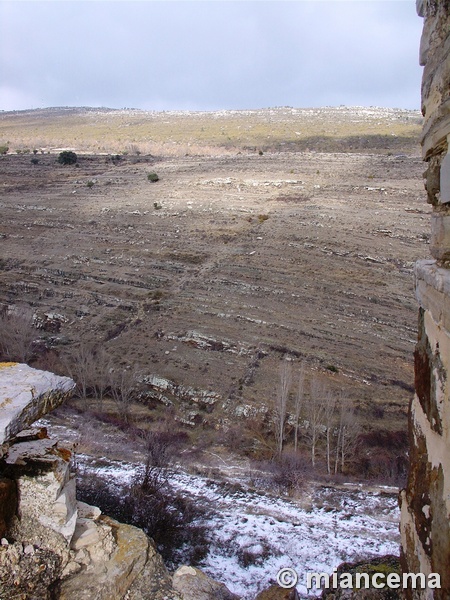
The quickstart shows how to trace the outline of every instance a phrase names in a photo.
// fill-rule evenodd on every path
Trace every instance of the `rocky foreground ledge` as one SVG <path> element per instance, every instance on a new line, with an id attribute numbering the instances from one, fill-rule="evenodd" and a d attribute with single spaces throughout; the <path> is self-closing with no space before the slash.
<path id="1" fill-rule="evenodd" d="M 38 419 L 58 406 L 67 398 L 72 395 L 75 384 L 69 377 L 61 377 L 49 372 L 34 369 L 25 364 L 13 363 L 0 363 L 0 445 L 11 441 L 16 435 Z"/>
<path id="2" fill-rule="evenodd" d="M 72 450 L 60 446 L 57 440 L 50 439 L 45 428 L 32 426 L 33 422 L 59 405 L 72 394 L 75 385 L 72 380 L 16 363 L 0 363 L 0 600 L 74 600 L 213 600 L 240 600 L 223 585 L 211 579 L 197 569 L 182 567 L 171 577 L 151 540 L 141 529 L 120 523 L 102 514 L 98 508 L 77 501 L 75 477 L 71 469 Z"/>

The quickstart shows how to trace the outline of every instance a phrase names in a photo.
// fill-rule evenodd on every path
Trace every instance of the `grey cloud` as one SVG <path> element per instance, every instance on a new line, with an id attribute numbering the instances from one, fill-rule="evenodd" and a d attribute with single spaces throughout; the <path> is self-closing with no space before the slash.
<path id="1" fill-rule="evenodd" d="M 126 106 L 149 109 L 184 109 L 252 108 L 280 105 L 304 106 L 344 104 L 394 105 L 409 108 L 418 108 L 421 71 L 417 57 L 422 21 L 416 16 L 414 0 L 357 2 L 340 1 L 320 2 L 313 0 L 304 2 L 190 2 L 113 2 L 0 2 L 0 109 L 10 109 L 36 106 L 81 105 Z"/>

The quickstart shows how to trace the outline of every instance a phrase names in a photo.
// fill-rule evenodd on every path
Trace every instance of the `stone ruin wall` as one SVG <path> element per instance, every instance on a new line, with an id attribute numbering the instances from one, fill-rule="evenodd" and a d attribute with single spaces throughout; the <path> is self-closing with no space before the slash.
<path id="1" fill-rule="evenodd" d="M 427 167 L 424 175 L 428 201 L 433 207 L 431 230 L 431 253 L 433 260 L 417 261 L 415 269 L 415 287 L 419 308 L 418 341 L 415 352 L 415 383 L 416 393 L 411 405 L 409 422 L 411 463 L 406 490 L 401 493 L 401 525 L 403 570 L 408 572 L 439 573 L 441 577 L 441 590 L 407 590 L 407 599 L 430 599 L 449 600 L 450 593 L 450 384 L 448 380 L 450 369 L 450 84 L 450 0 L 417 0 L 417 12 L 424 20 L 420 51 L 420 64 L 424 67 L 422 83 L 422 110 L 424 121 L 421 145 Z"/>

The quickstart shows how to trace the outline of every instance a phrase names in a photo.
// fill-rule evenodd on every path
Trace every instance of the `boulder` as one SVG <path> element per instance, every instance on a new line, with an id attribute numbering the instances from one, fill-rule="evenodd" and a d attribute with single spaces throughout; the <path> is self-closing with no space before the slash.
<path id="1" fill-rule="evenodd" d="M 263 591 L 258 594 L 255 600 L 299 600 L 299 596 L 295 589 L 284 589 L 277 585 L 272 585 L 267 589 Z"/>
<path id="2" fill-rule="evenodd" d="M 154 544 L 150 543 L 147 562 L 143 570 L 135 580 L 126 595 L 126 600 L 182 600 L 182 596 L 172 588 L 172 577 L 165 566 L 161 555 L 157 553 Z"/>
<path id="3" fill-rule="evenodd" d="M 238 596 L 229 591 L 227 587 L 222 583 L 215 581 L 200 570 L 196 568 L 188 566 L 181 566 L 175 572 L 173 576 L 173 589 L 180 594 L 182 600 L 239 600 Z"/>
<path id="4" fill-rule="evenodd" d="M 151 545 L 150 540 L 143 531 L 133 526 L 122 524 L 108 517 L 101 516 L 95 524 L 91 521 L 95 527 L 108 527 L 115 542 L 111 556 L 106 560 L 92 561 L 81 571 L 62 581 L 59 600 L 68 600 L 121 600 L 138 576 L 143 572 L 151 554 L 155 552 Z M 93 548 L 86 545 L 84 549 L 90 552 Z M 95 546 L 96 541 L 92 538 Z"/>

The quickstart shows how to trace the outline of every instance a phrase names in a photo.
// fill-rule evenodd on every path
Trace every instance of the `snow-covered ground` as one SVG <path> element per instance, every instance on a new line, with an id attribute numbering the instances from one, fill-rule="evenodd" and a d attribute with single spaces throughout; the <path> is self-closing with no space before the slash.
<path id="1" fill-rule="evenodd" d="M 297 589 L 304 598 L 308 593 L 305 585 L 307 572 L 328 572 L 344 561 L 384 554 L 399 554 L 399 536 L 398 527 L 399 515 L 395 490 L 391 488 L 375 491 L 342 486 L 338 488 L 316 487 L 306 499 L 295 500 L 245 488 L 241 485 L 234 485 L 183 472 L 170 472 L 170 483 L 175 489 L 207 507 L 210 512 L 206 522 L 212 541 L 208 555 L 200 567 L 214 578 L 226 584 L 228 588 L 246 600 L 253 600 L 258 592 L 276 581 L 278 570 L 287 567 L 295 569 L 299 576 Z M 92 465 L 89 457 L 77 456 L 84 469 L 95 471 L 96 475 L 118 485 L 128 482 L 139 467 L 133 464 L 113 462 Z"/>

